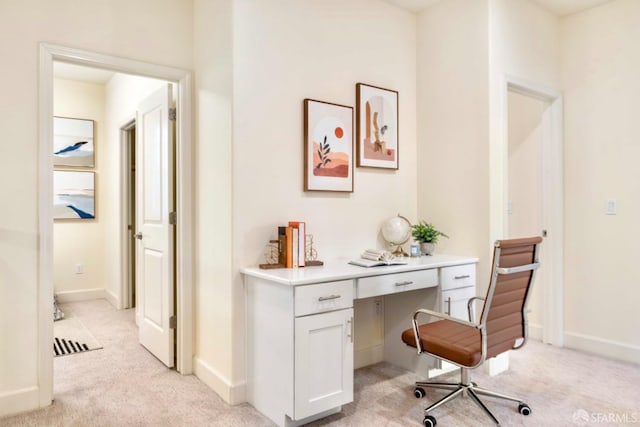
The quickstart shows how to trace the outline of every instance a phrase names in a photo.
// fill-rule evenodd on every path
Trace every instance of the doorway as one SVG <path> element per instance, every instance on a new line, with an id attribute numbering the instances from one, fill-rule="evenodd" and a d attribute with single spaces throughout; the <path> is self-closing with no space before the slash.
<path id="1" fill-rule="evenodd" d="M 548 344 L 563 346 L 563 117 L 562 94 L 549 88 L 507 75 L 501 98 L 501 137 L 492 141 L 492 149 L 500 154 L 491 158 L 501 160 L 492 164 L 492 171 L 499 179 L 493 180 L 492 189 L 501 195 L 492 199 L 492 214 L 497 228 L 493 233 L 504 237 L 520 235 L 541 235 L 545 238 L 541 248 L 544 267 L 537 272 L 536 289 L 533 295 L 533 304 L 528 307 L 536 311 L 530 314 L 532 326 L 530 330 L 533 336 Z"/>
<path id="2" fill-rule="evenodd" d="M 543 168 L 542 155 L 544 141 L 543 134 L 543 116 L 550 103 L 546 100 L 532 97 L 509 89 L 508 94 L 508 194 L 505 237 L 516 238 L 526 236 L 544 235 L 544 227 L 542 217 L 544 207 L 542 199 Z M 536 281 L 531 293 L 528 303 L 529 314 L 528 318 L 530 335 L 542 340 L 543 315 L 542 291 L 545 287 L 545 276 L 544 271 L 546 267 L 545 245 L 540 245 L 540 268 L 536 273 Z"/>
<path id="3" fill-rule="evenodd" d="M 40 44 L 39 139 L 39 165 L 40 171 L 38 184 L 39 204 L 39 229 L 40 237 L 38 294 L 39 298 L 38 342 L 38 367 L 39 397 L 41 406 L 49 405 L 53 397 L 53 355 L 51 349 L 53 334 L 53 324 L 51 312 L 51 303 L 53 299 L 53 237 L 52 180 L 53 171 L 51 159 L 53 133 L 52 129 L 53 105 L 53 62 L 58 61 L 135 75 L 155 78 L 176 83 L 177 87 L 176 154 L 176 191 L 177 197 L 175 226 L 176 232 L 176 300 L 177 370 L 184 375 L 192 373 L 193 323 L 191 318 L 193 289 L 192 248 L 192 186 L 191 171 L 192 167 L 191 110 L 191 75 L 188 71 L 48 44 Z M 124 222 L 124 218 L 120 216 L 119 221 Z"/>
<path id="4" fill-rule="evenodd" d="M 126 219 L 126 226 L 123 238 L 125 249 L 123 256 L 125 260 L 123 264 L 125 268 L 122 294 L 122 308 L 136 308 L 136 261 L 134 240 L 136 231 L 135 227 L 136 209 L 136 177 L 135 173 L 136 169 L 136 121 L 133 119 L 121 128 L 122 157 L 122 171 L 123 187 L 126 189 L 124 194 L 123 201 Z"/>

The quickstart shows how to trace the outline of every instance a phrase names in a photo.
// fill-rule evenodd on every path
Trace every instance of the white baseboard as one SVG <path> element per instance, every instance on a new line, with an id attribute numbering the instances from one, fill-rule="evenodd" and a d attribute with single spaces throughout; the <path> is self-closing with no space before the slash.
<path id="1" fill-rule="evenodd" d="M 564 346 L 568 348 L 574 349 L 596 354 L 610 358 L 637 363 L 640 358 L 640 346 L 633 345 L 614 341 L 573 332 L 564 332 Z"/>
<path id="2" fill-rule="evenodd" d="M 0 417 L 5 416 L 12 415 L 40 408 L 39 407 L 39 387 L 34 386 L 18 390 L 7 392 L 0 394 Z"/>
<path id="3" fill-rule="evenodd" d="M 529 338 L 537 340 L 542 341 L 543 329 L 541 325 L 535 324 L 529 324 L 528 327 L 528 332 Z"/>
<path id="4" fill-rule="evenodd" d="M 354 369 L 356 369 L 371 365 L 380 362 L 384 360 L 384 345 L 379 345 L 377 346 L 369 347 L 364 349 L 356 350 L 354 352 Z"/>
<path id="5" fill-rule="evenodd" d="M 212 367 L 202 360 L 194 356 L 194 373 L 199 379 L 213 390 L 226 402 L 232 405 L 236 405 L 241 403 L 246 402 L 246 382 L 242 382 L 234 385 L 225 377 Z"/>
<path id="6" fill-rule="evenodd" d="M 109 300 L 107 293 L 104 288 L 97 288 L 93 289 L 85 289 L 81 290 L 67 291 L 55 292 L 55 294 L 59 303 L 63 303 L 83 301 L 99 299 L 105 299 Z"/>
<path id="7" fill-rule="evenodd" d="M 123 308 L 121 305 L 120 299 L 111 291 L 107 289 L 105 289 L 105 299 L 114 307 L 119 310 Z"/>

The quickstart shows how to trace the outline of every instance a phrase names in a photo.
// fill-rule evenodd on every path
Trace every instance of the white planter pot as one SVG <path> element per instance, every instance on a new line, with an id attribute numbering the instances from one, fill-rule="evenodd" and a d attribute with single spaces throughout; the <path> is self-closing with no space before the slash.
<path id="1" fill-rule="evenodd" d="M 432 255 L 433 251 L 434 251 L 435 245 L 434 243 L 421 243 L 421 251 L 423 255 Z"/>

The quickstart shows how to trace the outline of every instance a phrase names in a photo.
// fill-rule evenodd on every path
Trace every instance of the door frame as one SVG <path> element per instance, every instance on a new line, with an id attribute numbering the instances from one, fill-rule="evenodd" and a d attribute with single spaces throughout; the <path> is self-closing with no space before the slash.
<path id="1" fill-rule="evenodd" d="M 131 198 L 132 194 L 131 185 L 131 163 L 130 148 L 131 142 L 130 137 L 131 129 L 134 129 L 136 125 L 136 118 L 132 118 L 124 123 L 120 128 L 119 141 L 121 150 L 120 163 L 120 180 L 121 178 L 120 192 L 122 201 L 121 210 L 121 225 L 129 223 L 132 204 Z M 133 273 L 130 266 L 131 259 L 135 257 L 135 246 L 133 242 L 133 235 L 128 228 L 122 228 L 121 239 L 121 283 L 119 304 L 121 308 L 131 308 L 135 301 L 132 301 L 131 294 L 131 287 L 135 287 L 135 277 L 131 277 Z M 135 218 L 130 222 L 135 223 Z M 134 228 L 136 224 L 131 224 Z M 137 303 L 136 308 L 137 314 Z"/>
<path id="2" fill-rule="evenodd" d="M 549 104 L 542 117 L 542 220 L 543 230 L 549 231 L 544 241 L 545 259 L 545 268 L 541 270 L 543 276 L 542 304 L 544 308 L 542 314 L 543 324 L 541 337 L 542 341 L 559 347 L 563 346 L 563 227 L 563 187 L 563 100 L 561 92 L 511 75 L 505 75 L 500 89 L 498 138 L 491 138 L 491 157 L 490 168 L 492 176 L 491 183 L 491 235 L 495 240 L 506 236 L 508 223 L 506 216 L 508 204 L 508 92 L 512 91 L 527 96 L 542 100 Z"/>
<path id="3" fill-rule="evenodd" d="M 186 70 L 117 57 L 53 44 L 41 43 L 39 47 L 39 84 L 38 207 L 39 248 L 38 255 L 38 358 L 37 371 L 40 407 L 49 405 L 53 398 L 53 354 L 50 347 L 53 337 L 53 322 L 51 314 L 54 289 L 53 284 L 53 198 L 52 180 L 53 172 L 52 152 L 53 128 L 52 124 L 53 110 L 53 62 L 58 61 L 164 80 L 177 84 L 178 90 L 176 105 L 179 112 L 176 122 L 176 208 L 177 214 L 176 235 L 176 292 L 177 306 L 176 369 L 183 375 L 191 374 L 193 370 L 193 296 L 194 290 L 193 275 L 193 158 L 192 73 Z"/>

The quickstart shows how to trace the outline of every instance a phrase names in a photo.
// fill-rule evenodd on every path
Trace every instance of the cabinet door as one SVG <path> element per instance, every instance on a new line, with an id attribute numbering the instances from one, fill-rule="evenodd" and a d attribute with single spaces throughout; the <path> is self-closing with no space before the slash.
<path id="1" fill-rule="evenodd" d="M 295 414 L 294 419 L 299 420 L 353 401 L 353 308 L 337 311 L 295 318 Z"/>
<path id="2" fill-rule="evenodd" d="M 464 320 L 469 320 L 468 315 L 468 300 L 475 296 L 475 287 L 467 287 L 465 288 L 443 291 L 442 294 L 442 306 L 441 308 L 442 312 L 453 317 Z"/>

